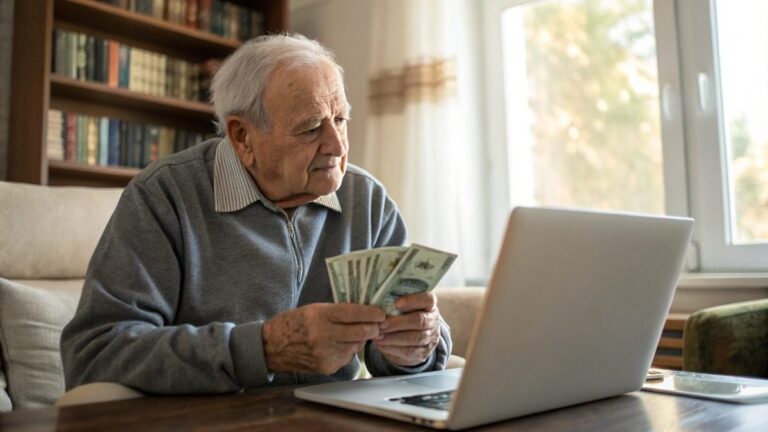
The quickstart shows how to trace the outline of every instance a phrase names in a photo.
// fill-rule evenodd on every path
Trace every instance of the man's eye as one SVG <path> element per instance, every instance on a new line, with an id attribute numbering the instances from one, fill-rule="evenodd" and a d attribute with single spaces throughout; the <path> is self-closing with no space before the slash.
<path id="1" fill-rule="evenodd" d="M 335 119 L 335 123 L 339 126 L 341 126 L 345 124 L 350 119 L 343 117 L 336 117 Z"/>
<path id="2" fill-rule="evenodd" d="M 321 126 L 317 126 L 317 127 L 310 129 L 304 132 L 304 134 L 308 135 L 312 135 L 316 134 L 320 132 Z"/>

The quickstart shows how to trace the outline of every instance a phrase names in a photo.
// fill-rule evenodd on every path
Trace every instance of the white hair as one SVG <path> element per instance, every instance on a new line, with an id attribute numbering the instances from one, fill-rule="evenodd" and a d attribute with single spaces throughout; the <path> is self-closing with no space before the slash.
<path id="1" fill-rule="evenodd" d="M 226 134 L 226 115 L 242 115 L 255 126 L 265 130 L 270 128 L 269 116 L 262 99 L 263 93 L 271 73 L 280 64 L 289 68 L 327 61 L 336 67 L 340 76 L 343 76 L 343 69 L 335 60 L 334 54 L 318 42 L 299 34 L 278 34 L 261 36 L 247 42 L 240 47 L 224 61 L 214 77 L 211 86 L 211 98 L 218 121 L 219 133 Z"/>

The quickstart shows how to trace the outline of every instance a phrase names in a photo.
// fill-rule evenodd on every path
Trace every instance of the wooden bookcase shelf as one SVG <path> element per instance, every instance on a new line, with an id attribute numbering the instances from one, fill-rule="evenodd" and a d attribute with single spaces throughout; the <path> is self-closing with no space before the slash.
<path id="1" fill-rule="evenodd" d="M 134 46 L 200 61 L 213 57 L 224 57 L 241 44 L 238 40 L 228 39 L 213 34 L 171 23 L 152 17 L 124 10 L 114 6 L 89 0 L 55 0 L 55 20 L 57 25 L 63 28 L 74 30 L 84 30 L 102 37 L 109 37 Z"/>
<path id="2" fill-rule="evenodd" d="M 111 106 L 118 106 L 130 110 L 139 110 L 147 114 L 155 114 L 159 116 L 168 116 L 186 118 L 194 122 L 205 123 L 208 127 L 215 114 L 213 107 L 209 104 L 201 102 L 189 101 L 140 93 L 121 88 L 110 87 L 102 83 L 86 82 L 52 74 L 50 80 L 52 100 L 59 100 L 74 99 L 96 105 L 104 105 L 104 110 Z"/>
<path id="3" fill-rule="evenodd" d="M 49 163 L 49 185 L 55 185 L 102 186 L 108 186 L 123 187 L 141 170 L 133 168 L 114 166 L 83 165 L 70 162 L 51 160 Z"/>
<path id="4" fill-rule="evenodd" d="M 111 117 L 130 122 L 153 124 L 200 132 L 213 132 L 214 109 L 209 104 L 151 95 L 109 86 L 102 83 L 81 81 L 50 73 L 54 30 L 78 32 L 106 39 L 113 39 L 125 44 L 192 62 L 203 62 L 209 58 L 224 58 L 240 45 L 239 41 L 132 12 L 95 0 L 37 0 L 16 2 L 14 9 L 14 46 L 12 58 L 8 156 L 8 180 L 38 184 L 66 185 L 123 186 L 140 170 L 125 167 L 80 165 L 61 161 L 47 161 L 46 125 L 48 109 L 53 109 L 86 115 Z M 285 31 L 287 27 L 287 0 L 233 0 L 237 4 L 261 12 L 264 17 L 264 31 L 270 33 Z"/>

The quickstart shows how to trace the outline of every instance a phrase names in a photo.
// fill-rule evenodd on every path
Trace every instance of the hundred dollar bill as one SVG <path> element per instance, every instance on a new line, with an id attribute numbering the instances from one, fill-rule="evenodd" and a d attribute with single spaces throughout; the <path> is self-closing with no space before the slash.
<path id="1" fill-rule="evenodd" d="M 358 303 L 360 291 L 360 261 L 359 256 L 353 255 L 346 260 L 347 271 L 347 275 L 349 282 L 347 295 L 348 293 L 347 301 L 353 303 Z"/>
<path id="2" fill-rule="evenodd" d="M 338 259 L 340 257 L 326 258 L 326 265 L 331 283 L 333 297 L 334 303 L 339 303 L 348 301 L 347 291 L 348 291 L 344 272 L 342 269 L 342 260 Z"/>
<path id="3" fill-rule="evenodd" d="M 363 294 L 365 297 L 364 304 L 372 304 L 371 301 L 389 274 L 393 271 L 408 249 L 407 247 L 384 247 L 371 250 L 373 253 Z"/>
<path id="4" fill-rule="evenodd" d="M 387 314 L 396 315 L 400 312 L 393 306 L 396 299 L 402 296 L 417 293 L 430 291 L 434 288 L 456 259 L 457 255 L 415 244 L 410 247 L 394 269 L 383 282 L 369 304 L 381 307 Z"/>
<path id="5" fill-rule="evenodd" d="M 326 264 L 331 282 L 332 287 L 336 290 L 336 295 L 333 302 L 348 302 L 357 303 L 363 301 L 360 297 L 364 280 L 364 269 L 366 257 L 370 257 L 372 250 L 361 250 L 333 257 L 326 258 Z"/>

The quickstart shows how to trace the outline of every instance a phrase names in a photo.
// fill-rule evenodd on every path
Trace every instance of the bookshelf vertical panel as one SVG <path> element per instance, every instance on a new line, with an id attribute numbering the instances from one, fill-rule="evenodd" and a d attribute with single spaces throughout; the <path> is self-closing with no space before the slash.
<path id="1" fill-rule="evenodd" d="M 271 2 L 271 7 L 265 7 L 261 10 L 264 14 L 265 31 L 268 33 L 279 33 L 287 30 L 288 5 L 287 1 L 280 1 L 278 2 Z"/>
<path id="2" fill-rule="evenodd" d="M 12 181 L 39 184 L 47 184 L 47 164 L 45 152 L 47 111 L 49 102 L 49 74 L 51 62 L 51 32 L 53 20 L 53 0 L 17 1 L 15 5 L 14 17 L 15 23 L 28 23 L 24 25 L 15 25 L 13 45 L 11 77 L 8 160 L 8 180 Z"/>

